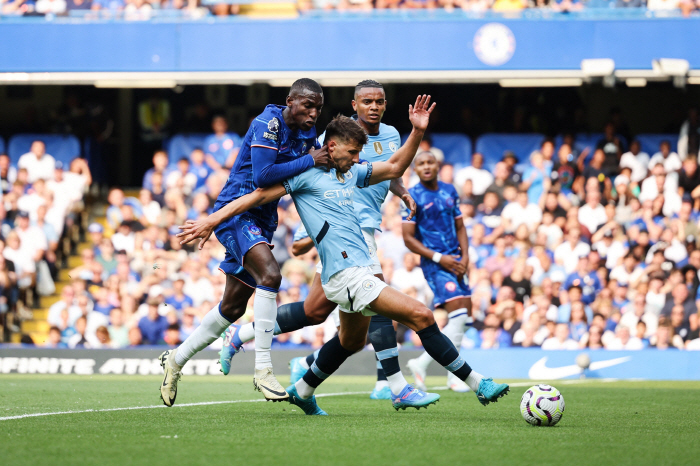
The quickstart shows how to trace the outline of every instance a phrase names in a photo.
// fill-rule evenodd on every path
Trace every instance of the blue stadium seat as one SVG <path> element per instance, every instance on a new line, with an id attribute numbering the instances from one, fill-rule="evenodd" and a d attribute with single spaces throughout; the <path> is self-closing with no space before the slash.
<path id="1" fill-rule="evenodd" d="M 178 134 L 165 141 L 163 145 L 164 149 L 168 152 L 169 158 L 169 163 L 170 167 L 176 166 L 178 160 L 184 157 L 189 158 L 191 152 L 196 148 L 204 149 L 204 140 L 210 134 L 198 133 L 190 133 L 188 134 Z"/>
<path id="2" fill-rule="evenodd" d="M 430 136 L 433 146 L 443 151 L 446 162 L 458 168 L 467 166 L 471 163 L 472 145 L 469 137 L 460 133 L 431 133 Z M 404 144 L 409 134 L 404 134 L 401 138 L 402 145 Z"/>
<path id="3" fill-rule="evenodd" d="M 5 142 L 3 138 L 1 136 L 0 138 L 0 154 L 5 153 Z"/>
<path id="4" fill-rule="evenodd" d="M 528 164 L 530 155 L 533 151 L 540 149 L 542 142 L 546 136 L 537 133 L 523 134 L 491 133 L 486 133 L 477 139 L 475 152 L 481 153 L 484 157 L 484 168 L 490 170 L 494 168 L 495 164 L 502 159 L 504 152 L 509 151 L 513 151 L 518 159 L 519 165 Z"/>
<path id="5" fill-rule="evenodd" d="M 651 156 L 658 152 L 660 143 L 664 140 L 668 140 L 671 144 L 672 151 L 677 151 L 678 134 L 652 134 L 639 134 L 636 138 L 640 143 L 642 151 L 647 153 Z"/>
<path id="6" fill-rule="evenodd" d="M 81 156 L 81 144 L 77 137 L 71 135 L 37 134 L 26 133 L 14 135 L 10 139 L 8 145 L 8 154 L 13 164 L 16 164 L 19 158 L 24 154 L 29 152 L 32 142 L 39 140 L 43 141 L 46 146 L 46 152 L 54 157 L 56 161 L 60 161 L 67 165 L 74 159 Z"/>

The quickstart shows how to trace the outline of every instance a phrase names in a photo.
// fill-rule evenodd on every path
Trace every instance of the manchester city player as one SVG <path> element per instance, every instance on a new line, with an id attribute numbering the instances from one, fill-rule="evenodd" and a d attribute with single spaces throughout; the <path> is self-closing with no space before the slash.
<path id="1" fill-rule="evenodd" d="M 421 268 L 428 283 L 434 294 L 434 308 L 444 308 L 449 314 L 449 321 L 442 331 L 452 341 L 456 348 L 460 348 L 466 325 L 471 313 L 471 292 L 465 278 L 468 271 L 469 262 L 468 253 L 468 240 L 459 205 L 459 197 L 454 187 L 438 180 L 439 164 L 431 152 L 422 152 L 415 157 L 414 168 L 421 182 L 409 190 L 418 206 L 414 220 L 404 216 L 403 235 L 406 246 L 411 251 L 421 256 Z M 409 360 L 407 366 L 414 376 L 416 386 L 423 389 L 427 367 L 433 360 L 429 353 L 425 352 L 416 359 Z M 469 387 L 452 373 L 448 371 L 448 388 L 458 392 L 468 391 Z"/>
<path id="2" fill-rule="evenodd" d="M 280 269 L 270 250 L 270 242 L 277 225 L 277 199 L 268 204 L 257 206 L 241 215 L 231 216 L 217 226 L 215 234 L 226 250 L 225 260 L 219 266 L 226 275 L 226 284 L 223 299 L 203 319 L 199 327 L 175 350 L 164 352 L 160 358 L 165 377 L 160 389 L 162 398 L 166 406 L 174 405 L 182 366 L 196 353 L 215 341 L 226 328 L 244 314 L 246 304 L 255 290 L 254 304 L 256 347 L 254 385 L 268 400 L 277 401 L 287 400 L 288 395 L 273 375 L 270 350 L 277 311 L 276 298 L 281 279 Z M 261 187 L 275 185 L 312 167 L 327 167 L 329 162 L 327 150 L 319 149 L 314 126 L 324 103 L 322 88 L 312 79 L 301 79 L 292 84 L 285 106 L 269 105 L 252 123 L 246 134 L 230 175 L 216 202 L 214 210 L 219 211 L 234 200 Z"/>
<path id="3" fill-rule="evenodd" d="M 311 416 L 327 414 L 317 406 L 313 393 L 317 386 L 338 368 L 346 358 L 363 347 L 369 325 L 369 315 L 378 314 L 402 323 L 415 331 L 432 357 L 473 389 L 481 403 L 485 405 L 507 394 L 509 387 L 505 384 L 497 384 L 472 370 L 459 354 L 452 342 L 440 332 L 429 309 L 419 302 L 388 286 L 374 275 L 371 268 L 372 261 L 359 225 L 354 215 L 353 198 L 355 187 L 364 187 L 401 176 L 410 163 L 421 140 L 434 106 L 429 107 L 430 96 L 418 96 L 415 106 L 409 105 L 409 117 L 414 127 L 405 145 L 391 156 L 388 161 L 358 165 L 360 152 L 367 140 L 366 134 L 352 119 L 341 116 L 335 118 L 326 128 L 326 141 L 333 168 L 328 172 L 313 168 L 278 185 L 256 191 L 236 200 L 209 217 L 208 221 L 216 225 L 227 218 L 278 199 L 287 193 L 291 194 L 303 223 L 319 252 L 322 263 L 322 287 L 327 298 L 340 306 L 340 332 L 322 347 L 315 361 L 301 379 L 287 389 L 290 395 L 289 400 Z M 407 385 L 407 392 L 399 395 L 395 408 L 401 407 L 400 399 L 418 391 Z M 193 237 L 209 238 L 211 227 Z M 439 395 L 433 395 L 427 404 L 436 402 Z"/>
<path id="4" fill-rule="evenodd" d="M 368 141 L 364 146 L 359 158 L 370 162 L 385 161 L 400 148 L 400 135 L 394 127 L 381 123 L 387 104 L 383 86 L 376 81 L 366 80 L 356 84 L 352 105 L 357 114 L 352 116 L 368 135 Z M 398 347 L 392 321 L 382 316 L 373 316 L 370 323 L 369 340 L 376 352 L 378 361 L 377 368 L 378 379 L 370 399 L 391 399 L 391 394 L 398 395 L 408 384 L 400 370 L 398 359 Z M 376 255 L 375 231 L 379 230 L 382 219 L 381 207 L 389 191 L 402 198 L 411 210 L 415 210 L 415 204 L 400 178 L 379 183 L 355 193 L 353 201 L 362 232 L 373 260 L 372 270 L 379 279 L 384 281 L 381 266 Z M 324 322 L 332 311 L 337 327 L 339 323 L 335 304 L 327 299 L 321 286 L 322 265 L 319 263 L 310 294 L 306 301 L 284 305 L 279 307 L 275 334 L 287 332 Z M 223 374 L 227 374 L 230 369 L 231 359 L 243 344 L 255 337 L 255 322 L 244 326 L 232 325 L 226 332 L 220 360 Z M 305 358 L 294 358 L 290 363 L 292 384 L 301 377 L 314 361 L 316 352 Z M 309 250 L 314 244 L 307 238 L 304 250 Z M 325 134 L 318 139 L 322 144 Z"/>

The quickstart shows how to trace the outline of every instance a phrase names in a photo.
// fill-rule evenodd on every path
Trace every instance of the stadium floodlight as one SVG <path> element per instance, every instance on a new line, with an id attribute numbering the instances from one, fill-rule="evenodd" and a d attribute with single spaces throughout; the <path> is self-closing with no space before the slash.
<path id="1" fill-rule="evenodd" d="M 603 58 L 599 59 L 585 59 L 581 61 L 581 70 L 584 75 L 589 78 L 596 77 L 605 77 L 613 75 L 615 68 L 615 60 L 608 58 Z"/>
<path id="2" fill-rule="evenodd" d="M 644 78 L 628 78 L 624 81 L 628 88 L 629 87 L 645 87 L 647 84 L 647 80 Z"/>
<path id="3" fill-rule="evenodd" d="M 655 73 L 672 77 L 679 76 L 686 76 L 690 68 L 689 62 L 684 59 L 673 59 L 663 58 L 656 60 L 652 60 L 652 68 Z"/>

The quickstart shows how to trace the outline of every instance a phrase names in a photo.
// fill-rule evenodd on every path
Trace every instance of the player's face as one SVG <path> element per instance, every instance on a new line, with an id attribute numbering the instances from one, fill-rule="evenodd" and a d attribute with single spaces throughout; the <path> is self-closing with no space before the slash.
<path id="1" fill-rule="evenodd" d="M 307 131 L 314 127 L 319 116 L 320 116 L 324 101 L 323 95 L 309 90 L 305 90 L 292 96 L 287 96 L 287 105 L 290 109 L 290 113 L 295 125 L 302 130 Z"/>
<path id="2" fill-rule="evenodd" d="M 378 88 L 362 88 L 356 93 L 355 98 L 352 103 L 354 109 L 357 113 L 358 119 L 370 125 L 379 125 L 386 109 L 386 102 L 384 89 Z"/>
<path id="3" fill-rule="evenodd" d="M 426 182 L 432 181 L 436 179 L 439 171 L 439 166 L 434 156 L 428 154 L 422 155 L 418 155 L 415 160 L 415 171 L 421 181 Z"/>
<path id="4" fill-rule="evenodd" d="M 336 170 L 343 173 L 347 172 L 355 163 L 359 163 L 359 155 L 362 150 L 362 145 L 356 142 L 352 141 L 345 142 L 341 141 L 331 140 L 328 146 L 329 153 L 335 165 Z"/>

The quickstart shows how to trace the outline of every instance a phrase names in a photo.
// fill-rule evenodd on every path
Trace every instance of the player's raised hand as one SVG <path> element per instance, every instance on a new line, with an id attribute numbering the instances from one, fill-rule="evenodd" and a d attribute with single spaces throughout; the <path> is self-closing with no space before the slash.
<path id="1" fill-rule="evenodd" d="M 427 128 L 429 122 L 429 118 L 437 103 L 430 105 L 431 95 L 418 95 L 414 105 L 409 105 L 409 119 L 416 130 L 425 131 Z"/>
<path id="2" fill-rule="evenodd" d="M 329 170 L 331 166 L 331 161 L 327 145 L 324 145 L 322 148 L 309 151 L 309 154 L 313 157 L 314 161 L 314 166 L 325 169 L 325 170 Z"/>
<path id="3" fill-rule="evenodd" d="M 180 242 L 181 245 L 189 243 L 200 237 L 201 241 L 199 242 L 198 249 L 201 250 L 210 237 L 214 230 L 215 225 L 208 221 L 208 218 L 204 218 L 196 221 L 192 220 L 187 220 L 185 224 L 178 227 L 182 232 L 176 235 L 179 238 L 183 238 Z"/>

